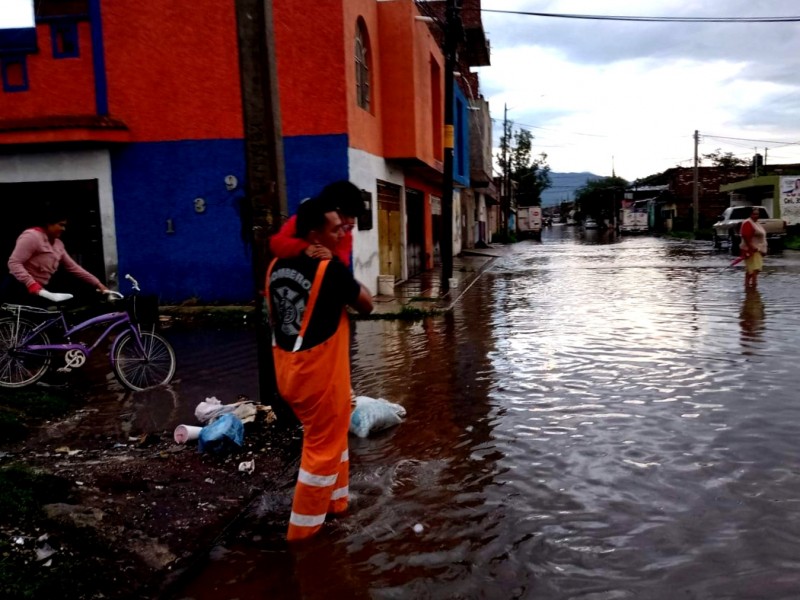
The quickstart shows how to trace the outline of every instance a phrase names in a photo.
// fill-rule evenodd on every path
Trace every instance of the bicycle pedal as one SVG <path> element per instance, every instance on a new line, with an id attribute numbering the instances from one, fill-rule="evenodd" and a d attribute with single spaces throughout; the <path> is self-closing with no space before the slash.
<path id="1" fill-rule="evenodd" d="M 61 367 L 57 369 L 57 372 L 62 373 L 69 373 L 73 370 L 71 367 L 67 366 L 63 367 Z"/>

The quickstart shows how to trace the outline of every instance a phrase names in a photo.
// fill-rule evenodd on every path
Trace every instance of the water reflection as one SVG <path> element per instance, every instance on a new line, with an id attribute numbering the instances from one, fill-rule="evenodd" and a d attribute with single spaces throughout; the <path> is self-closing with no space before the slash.
<path id="1" fill-rule="evenodd" d="M 554 227 L 544 232 L 542 244 L 520 243 L 470 290 L 453 314 L 416 323 L 359 322 L 354 340 L 353 380 L 357 392 L 400 402 L 409 412 L 405 424 L 365 441 L 351 437 L 352 514 L 327 526 L 308 554 L 298 556 L 263 538 L 232 547 L 192 590 L 192 598 L 247 597 L 247 589 L 269 590 L 270 597 L 471 598 L 795 598 L 800 557 L 800 505 L 797 501 L 800 411 L 794 392 L 800 385 L 798 332 L 800 328 L 800 260 L 788 253 L 774 262 L 760 292 L 741 297 L 741 273 L 724 269 L 730 259 L 705 245 L 664 239 L 623 237 L 612 244 L 584 243 L 575 228 Z M 289 490 L 277 490 L 262 518 L 285 527 Z M 238 565 L 240 575 L 231 579 L 229 567 Z"/>
<path id="2" fill-rule="evenodd" d="M 741 342 L 743 350 L 743 354 L 750 354 L 762 339 L 765 328 L 765 320 L 766 314 L 760 291 L 752 289 L 747 289 L 745 297 L 742 303 L 739 315 L 741 331 Z"/>

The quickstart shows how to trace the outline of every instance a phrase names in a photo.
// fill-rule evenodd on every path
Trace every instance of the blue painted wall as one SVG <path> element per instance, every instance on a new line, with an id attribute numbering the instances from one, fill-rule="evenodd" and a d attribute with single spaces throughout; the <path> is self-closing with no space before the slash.
<path id="1" fill-rule="evenodd" d="M 290 215 L 295 213 L 301 200 L 317 194 L 324 186 L 333 181 L 348 178 L 348 136 L 344 134 L 331 135 L 283 137 L 288 209 Z"/>
<path id="2" fill-rule="evenodd" d="M 453 180 L 457 183 L 466 187 L 470 187 L 470 171 L 469 156 L 470 152 L 469 129 L 469 123 L 468 119 L 472 118 L 467 108 L 469 104 L 467 99 L 463 92 L 458 85 L 454 85 L 454 135 Z"/>
<path id="3" fill-rule="evenodd" d="M 139 280 L 145 293 L 157 293 L 166 302 L 196 297 L 203 301 L 249 301 L 254 295 L 251 273 L 250 250 L 242 243 L 239 203 L 244 196 L 244 142 L 240 140 L 200 140 L 194 141 L 141 143 L 129 145 L 112 152 L 112 174 L 120 279 L 128 272 Z M 240 186 L 234 191 L 227 191 L 224 181 L 226 175 L 236 175 Z M 195 211 L 194 201 L 197 197 L 205 199 L 206 209 L 202 214 Z M 167 219 L 172 219 L 175 233 L 167 233 Z M 127 291 L 127 286 L 120 280 L 121 290 Z"/>

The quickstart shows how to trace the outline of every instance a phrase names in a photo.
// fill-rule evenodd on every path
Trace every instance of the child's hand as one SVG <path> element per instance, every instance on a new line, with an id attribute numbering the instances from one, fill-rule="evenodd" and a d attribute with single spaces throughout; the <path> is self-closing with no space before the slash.
<path id="1" fill-rule="evenodd" d="M 328 260 L 332 258 L 332 252 L 327 248 L 319 244 L 312 244 L 307 247 L 305 251 L 306 255 L 313 259 L 322 260 Z"/>

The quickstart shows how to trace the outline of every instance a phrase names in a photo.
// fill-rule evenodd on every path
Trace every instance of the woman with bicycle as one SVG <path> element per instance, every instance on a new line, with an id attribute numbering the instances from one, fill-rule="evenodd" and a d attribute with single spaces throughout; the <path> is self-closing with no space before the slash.
<path id="1" fill-rule="evenodd" d="M 10 300 L 25 304 L 35 300 L 36 296 L 52 302 L 67 300 L 64 294 L 53 293 L 45 289 L 56 271 L 61 267 L 73 276 L 91 286 L 99 292 L 108 293 L 108 288 L 96 277 L 77 264 L 68 254 L 60 238 L 67 226 L 66 214 L 57 207 L 50 206 L 46 208 L 40 225 L 23 231 L 18 238 L 14 249 L 8 261 L 9 276 L 6 283 L 3 296 Z"/>

